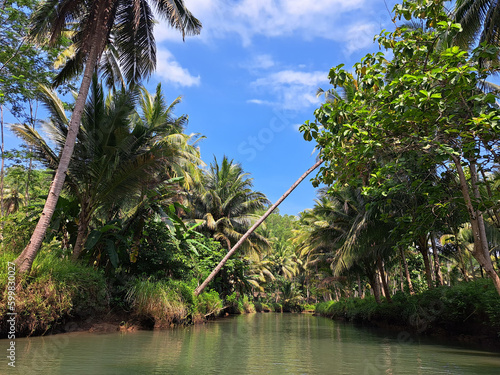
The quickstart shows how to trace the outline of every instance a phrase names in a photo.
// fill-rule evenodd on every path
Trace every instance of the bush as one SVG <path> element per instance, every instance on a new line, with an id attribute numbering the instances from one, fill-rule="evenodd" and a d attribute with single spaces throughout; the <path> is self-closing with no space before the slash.
<path id="1" fill-rule="evenodd" d="M 151 320 L 155 328 L 161 328 L 170 326 L 175 323 L 182 323 L 186 321 L 190 315 L 190 306 L 194 305 L 185 299 L 187 298 L 192 302 L 194 297 L 188 286 L 180 282 L 175 282 L 163 280 L 160 281 L 136 279 L 129 289 L 126 298 L 131 305 L 136 315 L 143 319 Z"/>
<path id="2" fill-rule="evenodd" d="M 272 311 L 280 313 L 284 312 L 283 311 L 283 306 L 281 304 L 277 303 L 272 303 L 272 307 L 271 305 Z"/>
<path id="3" fill-rule="evenodd" d="M 18 336 L 38 334 L 42 334 L 53 328 L 65 318 L 83 318 L 101 313 L 107 309 L 108 305 L 107 289 L 103 273 L 86 266 L 73 263 L 66 259 L 60 259 L 50 250 L 58 243 L 52 243 L 48 245 L 44 245 L 33 264 L 32 270 L 26 275 L 16 278 L 16 303 L 15 310 L 18 314 L 16 330 Z M 0 290 L 6 290 L 7 284 L 7 263 L 15 260 L 16 254 L 9 252 L 0 253 Z M 1 330 L 1 336 L 5 338 L 6 332 L 7 293 L 3 293 L 0 299 Z"/>
<path id="4" fill-rule="evenodd" d="M 220 314 L 223 308 L 223 303 L 219 295 L 214 289 L 210 291 L 206 291 L 198 296 L 195 301 L 196 305 L 195 307 L 199 317 L 205 319 L 212 316 L 216 316 Z"/>
<path id="5" fill-rule="evenodd" d="M 256 312 L 270 312 L 272 311 L 268 304 L 259 301 L 255 301 L 257 302 L 254 302 L 254 305 Z"/>
<path id="6" fill-rule="evenodd" d="M 225 298 L 226 304 L 226 309 L 228 313 L 235 314 L 252 313 L 257 311 L 253 303 L 250 301 L 248 296 L 244 295 L 243 297 L 239 296 L 235 291 L 230 295 Z"/>
<path id="7" fill-rule="evenodd" d="M 242 301 L 238 296 L 236 292 L 233 292 L 233 293 L 225 297 L 225 308 L 228 313 L 233 314 L 241 314 L 245 312 Z"/>
<path id="8" fill-rule="evenodd" d="M 248 296 L 244 295 L 242 299 L 242 304 L 243 308 L 246 313 L 252 313 L 256 312 L 256 310 L 254 304 L 249 300 Z"/>
<path id="9" fill-rule="evenodd" d="M 37 213 L 33 212 L 29 213 L 26 208 L 23 207 L 22 209 L 3 218 L 0 220 L 3 222 L 2 239 L 1 241 L 4 251 L 19 254 L 24 248 L 29 241 L 34 230 L 38 219 Z M 34 212 L 33 208 L 30 209 Z"/>
<path id="10" fill-rule="evenodd" d="M 491 334 L 491 328 L 500 336 L 500 298 L 490 279 L 481 279 L 473 282 L 463 282 L 452 287 L 443 286 L 422 292 L 413 296 L 398 293 L 394 295 L 392 304 L 385 303 L 377 304 L 371 296 L 364 299 L 345 299 L 337 302 L 331 301 L 317 304 L 315 310 L 317 314 L 334 318 L 342 318 L 356 322 L 373 322 L 405 326 L 421 333 L 429 333 L 436 329 L 469 334 Z"/>

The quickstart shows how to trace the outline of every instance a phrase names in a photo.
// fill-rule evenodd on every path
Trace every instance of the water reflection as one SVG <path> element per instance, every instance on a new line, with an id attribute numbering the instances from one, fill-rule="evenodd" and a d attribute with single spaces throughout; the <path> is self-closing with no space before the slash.
<path id="1" fill-rule="evenodd" d="M 385 374 L 391 375 L 410 374 L 486 374 L 499 375 L 500 359 L 499 354 L 434 344 L 416 342 L 404 333 L 384 336 L 372 331 L 307 315 L 281 314 L 251 314 L 200 325 L 163 331 L 146 331 L 98 335 L 85 333 L 78 333 L 17 340 L 17 353 L 16 369 L 7 373 L 30 374 L 191 374 L 199 375 L 216 374 Z"/>

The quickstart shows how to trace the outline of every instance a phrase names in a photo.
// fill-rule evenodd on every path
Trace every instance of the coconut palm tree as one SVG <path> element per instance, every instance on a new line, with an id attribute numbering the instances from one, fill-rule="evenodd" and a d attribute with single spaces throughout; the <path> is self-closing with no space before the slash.
<path id="1" fill-rule="evenodd" d="M 185 116 L 176 118 L 171 115 L 177 100 L 170 106 L 165 106 L 159 85 L 156 96 L 152 96 L 142 88 L 142 99 L 146 97 L 152 99 L 152 106 L 158 110 L 158 121 L 142 121 L 141 116 L 135 112 L 139 89 L 125 90 L 106 96 L 95 75 L 75 148 L 69 168 L 67 183 L 69 193 L 78 199 L 80 206 L 78 225 L 78 232 L 73 254 L 75 260 L 80 256 L 89 232 L 89 225 L 96 214 L 101 212 L 105 218 L 113 217 L 113 213 L 126 208 L 126 204 L 134 206 L 131 202 L 141 202 L 147 188 L 164 184 L 165 176 L 179 177 L 176 171 L 181 170 L 185 165 L 199 160 L 198 150 L 189 145 L 189 137 L 181 133 L 185 122 Z M 46 93 L 45 100 L 47 107 L 51 112 L 51 121 L 44 125 L 59 149 L 63 147 L 67 133 L 68 120 L 64 113 L 63 104 L 51 90 L 43 88 Z M 35 130 L 25 125 L 17 125 L 13 129 L 36 149 L 39 155 L 49 168 L 56 169 L 59 162 L 58 155 Z"/>
<path id="2" fill-rule="evenodd" d="M 173 26 L 181 31 L 182 35 L 199 33 L 202 24 L 186 9 L 182 0 L 105 0 L 47 0 L 38 8 L 33 17 L 31 36 L 40 43 L 49 36 L 51 42 L 55 42 L 69 23 L 76 22 L 76 30 L 73 41 L 75 45 L 77 62 L 85 65 L 83 77 L 69 125 L 65 143 L 60 156 L 58 166 L 41 217 L 27 246 L 16 260 L 19 272 L 23 273 L 29 270 L 41 245 L 55 209 L 57 201 L 62 190 L 74 148 L 93 74 L 106 45 L 111 42 L 120 53 L 121 65 L 125 71 L 125 76 L 131 80 L 151 73 L 155 66 L 155 45 L 152 31 L 154 22 L 150 3 L 154 4 L 158 14 Z M 113 29 L 115 36 L 113 40 L 109 39 Z"/>
<path id="3" fill-rule="evenodd" d="M 500 41 L 500 3 L 495 0 L 457 0 L 453 12 L 455 21 L 461 23 L 463 31 L 457 35 L 456 39 L 458 44 L 465 49 L 471 48 L 478 43 L 486 42 L 487 44 L 498 45 Z"/>
<path id="4" fill-rule="evenodd" d="M 219 242 L 229 250 L 243 235 L 248 228 L 258 219 L 257 211 L 263 209 L 269 202 L 265 195 L 252 189 L 252 179 L 245 173 L 240 165 L 224 156 L 220 165 L 216 158 L 197 186 L 189 196 L 192 209 L 190 216 L 197 222 L 202 224 L 198 228 Z M 268 246 L 268 242 L 263 236 L 254 232 L 248 239 L 243 247 L 248 254 L 255 253 L 260 253 L 261 249 Z"/>

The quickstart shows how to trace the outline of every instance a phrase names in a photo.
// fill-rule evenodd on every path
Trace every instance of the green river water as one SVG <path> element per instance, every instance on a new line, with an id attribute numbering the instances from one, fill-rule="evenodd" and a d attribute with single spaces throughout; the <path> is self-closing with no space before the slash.
<path id="1" fill-rule="evenodd" d="M 70 375 L 87 374 L 192 374 L 196 375 L 215 374 L 338 374 L 346 375 L 369 374 L 415 375 L 458 374 L 500 374 L 500 354 L 461 346 L 438 344 L 432 341 L 423 341 L 403 332 L 391 332 L 386 334 L 305 314 L 252 314 L 227 318 L 206 324 L 168 330 L 105 334 L 73 333 L 21 339 L 16 339 L 16 369 L 9 368 L 5 358 L 0 368 L 0 374 L 66 374 Z M 8 340 L 0 340 L 0 344 L 3 350 Z"/>

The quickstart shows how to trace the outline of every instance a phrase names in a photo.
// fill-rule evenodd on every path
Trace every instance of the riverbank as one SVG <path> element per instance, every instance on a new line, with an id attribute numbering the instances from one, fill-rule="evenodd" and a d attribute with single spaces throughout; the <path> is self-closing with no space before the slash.
<path id="1" fill-rule="evenodd" d="M 392 298 L 392 304 L 385 301 L 378 305 L 373 298 L 369 297 L 362 299 L 345 299 L 337 302 L 333 301 L 320 303 L 316 306 L 315 314 L 333 319 L 338 319 L 368 326 L 377 327 L 422 335 L 448 337 L 459 341 L 476 343 L 500 350 L 500 298 L 490 280 L 481 279 L 473 282 L 461 283 L 453 287 L 442 286 L 413 296 L 397 292 Z"/>
<path id="2" fill-rule="evenodd" d="M 105 332 L 159 329 L 201 323 L 230 314 L 237 314 L 253 312 L 265 312 L 302 311 L 300 306 L 262 301 L 257 302 L 250 300 L 248 296 L 234 293 L 223 298 L 214 290 L 206 290 L 198 296 L 193 295 L 198 284 L 195 279 L 188 281 L 125 276 L 116 274 L 106 275 L 104 271 L 46 253 L 37 258 L 30 273 L 21 277 L 15 273 L 14 254 L 4 253 L 0 255 L 0 290 L 4 291 L 0 298 L 0 339 L 15 338 L 81 331 L 107 333 Z"/>
<path id="3" fill-rule="evenodd" d="M 126 278 L 106 275 L 104 271 L 65 259 L 61 259 L 48 253 L 37 257 L 30 273 L 21 277 L 15 271 L 14 254 L 5 253 L 0 255 L 0 289 L 3 293 L 0 297 L 0 338 L 15 338 L 65 332 L 82 331 L 109 331 L 121 329 L 139 329 L 164 328 L 176 325 L 204 321 L 222 312 L 223 302 L 215 291 L 206 291 L 196 298 L 193 294 L 196 285 L 174 280 L 159 280 L 130 277 Z"/>

